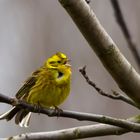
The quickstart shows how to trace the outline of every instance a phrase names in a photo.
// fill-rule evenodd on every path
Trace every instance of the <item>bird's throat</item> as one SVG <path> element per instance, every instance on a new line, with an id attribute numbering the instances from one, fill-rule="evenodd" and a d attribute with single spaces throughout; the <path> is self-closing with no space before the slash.
<path id="1" fill-rule="evenodd" d="M 62 78 L 64 74 L 65 73 L 63 73 L 59 71 L 58 73 L 58 77 L 56 78 Z"/>

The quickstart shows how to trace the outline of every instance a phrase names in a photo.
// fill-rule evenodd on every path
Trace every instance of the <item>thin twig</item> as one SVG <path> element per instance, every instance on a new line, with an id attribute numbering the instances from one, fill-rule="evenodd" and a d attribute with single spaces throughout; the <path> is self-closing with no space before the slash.
<path id="1" fill-rule="evenodd" d="M 113 94 L 109 94 L 105 92 L 100 88 L 92 81 L 90 80 L 86 72 L 86 66 L 84 66 L 84 67 L 79 69 L 80 72 L 86 80 L 88 84 L 95 88 L 96 91 L 101 95 L 108 97 L 112 99 L 119 100 L 121 100 L 133 106 L 138 108 L 139 110 L 139 106 L 137 106 L 137 104 L 132 100 L 128 97 L 121 94 L 115 91 L 111 91 L 113 92 Z"/>
<path id="2" fill-rule="evenodd" d="M 132 38 L 129 31 L 125 21 L 120 7 L 119 2 L 118 0 L 111 0 L 111 3 L 113 7 L 116 19 L 117 22 L 121 29 L 128 44 L 129 48 L 131 51 L 135 59 L 135 60 L 137 63 L 139 67 L 140 70 L 140 56 L 137 50 L 136 46 L 132 40 Z"/>
<path id="3" fill-rule="evenodd" d="M 15 99 L 15 102 L 14 99 L 12 98 L 11 97 L 11 102 L 9 102 L 10 100 L 10 98 L 6 96 L 3 96 L 1 93 L 0 95 L 0 100 L 1 100 L 6 103 L 16 106 L 27 109 L 32 112 L 36 113 L 40 113 L 48 115 L 50 117 L 55 117 L 59 115 L 59 117 L 64 117 L 69 118 L 76 119 L 80 121 L 89 121 L 98 122 L 102 123 L 116 126 L 127 129 L 127 130 L 135 132 L 140 132 L 140 124 L 129 121 L 130 120 L 119 119 L 107 116 L 94 114 L 78 112 L 63 110 L 62 112 L 58 112 L 54 109 L 48 109 L 40 107 L 41 108 L 37 108 L 34 106 L 25 102 Z M 13 105 L 13 100 L 14 102 L 14 104 Z"/>

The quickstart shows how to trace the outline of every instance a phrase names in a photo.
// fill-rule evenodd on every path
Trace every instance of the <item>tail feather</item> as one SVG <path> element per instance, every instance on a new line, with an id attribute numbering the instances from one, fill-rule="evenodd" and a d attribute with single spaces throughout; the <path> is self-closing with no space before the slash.
<path id="1" fill-rule="evenodd" d="M 24 110 L 22 109 L 16 114 L 15 119 L 15 123 L 18 124 L 19 124 L 26 115 Z"/>
<path id="2" fill-rule="evenodd" d="M 0 120 L 6 119 L 7 121 L 11 120 L 16 114 L 15 120 L 15 123 L 21 126 L 22 127 L 28 127 L 29 125 L 31 115 L 31 111 L 30 113 L 27 109 L 23 109 L 16 107 L 14 107 L 5 113 L 1 115 L 0 116 Z"/>
<path id="3" fill-rule="evenodd" d="M 19 124 L 21 127 L 28 127 L 29 125 L 30 120 L 31 116 L 31 112 L 29 112 L 22 120 Z"/>
<path id="4" fill-rule="evenodd" d="M 15 118 L 15 123 L 21 126 L 22 127 L 28 127 L 29 125 L 30 118 L 31 116 L 31 112 L 27 111 L 29 110 L 21 109 L 17 114 Z"/>
<path id="5" fill-rule="evenodd" d="M 14 107 L 5 113 L 1 115 L 0 116 L 0 120 L 5 119 L 8 121 L 12 119 L 20 109 L 21 108 Z"/>

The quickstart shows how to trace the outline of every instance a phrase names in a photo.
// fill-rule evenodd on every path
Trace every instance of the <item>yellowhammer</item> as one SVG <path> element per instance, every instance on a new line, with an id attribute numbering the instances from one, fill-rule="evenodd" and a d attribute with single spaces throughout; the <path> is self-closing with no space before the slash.
<path id="1" fill-rule="evenodd" d="M 42 107 L 46 107 L 48 108 L 52 107 L 56 107 L 62 103 L 67 97 L 69 95 L 70 89 L 71 69 L 70 65 L 67 63 L 68 59 L 66 55 L 60 52 L 59 52 L 49 58 L 48 59 L 44 64 L 44 65 L 34 72 L 32 74 L 27 80 L 24 84 L 19 90 L 16 95 L 16 98 L 27 102 L 34 105 L 38 105 Z M 31 112 L 30 112 L 26 109 L 22 109 L 17 107 L 13 107 L 12 109 L 5 113 L 0 116 L 0 119 L 6 119 L 7 121 L 11 120 L 15 115 L 15 123 L 18 124 L 22 127 L 26 127 L 29 125 L 29 121 L 31 116 Z"/>

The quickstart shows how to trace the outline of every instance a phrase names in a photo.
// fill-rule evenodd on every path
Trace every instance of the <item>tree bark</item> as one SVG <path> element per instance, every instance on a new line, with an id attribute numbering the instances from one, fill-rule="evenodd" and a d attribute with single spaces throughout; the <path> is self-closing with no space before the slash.
<path id="1" fill-rule="evenodd" d="M 124 92 L 140 106 L 140 76 L 128 61 L 123 55 L 118 48 L 111 38 L 104 29 L 98 20 L 96 16 L 89 6 L 86 2 L 85 0 L 59 0 L 62 5 L 66 10 L 72 18 L 75 23 L 89 44 L 90 46 L 95 52 L 105 67 L 112 76 L 121 90 Z"/>

